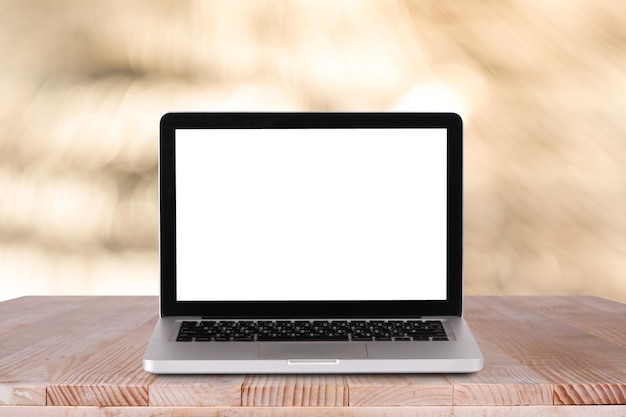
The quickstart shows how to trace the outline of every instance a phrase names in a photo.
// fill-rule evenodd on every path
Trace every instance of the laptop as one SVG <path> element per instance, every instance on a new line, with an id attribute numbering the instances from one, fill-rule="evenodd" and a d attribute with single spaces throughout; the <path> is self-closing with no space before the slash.
<path id="1" fill-rule="evenodd" d="M 425 373 L 463 373 L 481 370 L 484 358 L 462 315 L 462 119 L 452 113 L 169 113 L 160 120 L 159 175 L 161 290 L 160 315 L 143 359 L 144 370 L 158 374 Z"/>

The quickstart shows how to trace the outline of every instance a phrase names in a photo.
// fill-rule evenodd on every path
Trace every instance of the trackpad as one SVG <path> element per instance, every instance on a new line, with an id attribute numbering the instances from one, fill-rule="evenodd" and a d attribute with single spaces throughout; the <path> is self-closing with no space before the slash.
<path id="1" fill-rule="evenodd" d="M 333 342 L 326 343 L 322 342 L 264 342 L 260 344 L 259 353 L 260 358 L 267 359 L 363 359 L 367 358 L 367 351 L 364 343 L 347 342 L 349 343 Z"/>

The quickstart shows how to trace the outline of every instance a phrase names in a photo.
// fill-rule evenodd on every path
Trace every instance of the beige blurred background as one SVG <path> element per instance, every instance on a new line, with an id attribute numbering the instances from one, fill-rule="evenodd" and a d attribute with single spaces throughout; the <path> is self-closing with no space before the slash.
<path id="1" fill-rule="evenodd" d="M 157 142 L 159 117 L 167 111 L 281 110 L 354 111 L 456 111 L 464 115 L 466 140 L 465 197 L 465 276 L 467 294 L 590 294 L 626 302 L 626 3 L 612 0 L 524 1 L 259 1 L 159 1 L 1 0 L 0 5 L 0 188 L 0 299 L 41 294 L 158 294 Z"/>

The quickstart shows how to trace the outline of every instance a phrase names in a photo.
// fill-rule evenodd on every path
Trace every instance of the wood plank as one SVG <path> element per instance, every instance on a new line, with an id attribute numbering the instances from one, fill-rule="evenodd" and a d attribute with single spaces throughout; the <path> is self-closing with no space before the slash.
<path id="1" fill-rule="evenodd" d="M 0 339 L 4 342 L 0 346 L 0 357 L 7 362 L 15 362 L 27 355 L 20 355 L 16 353 L 33 343 L 19 330 L 35 325 L 44 317 L 55 317 L 65 312 L 77 309 L 88 303 L 89 299 L 82 297 L 22 297 L 17 299 L 10 300 L 0 303 L 0 320 L 3 324 L 0 328 Z M 46 382 L 42 379 L 38 383 L 34 377 L 29 381 L 20 373 L 20 383 L 11 382 L 10 373 L 6 366 L 2 367 L 0 358 L 0 406 L 17 405 L 24 406 L 46 404 Z M 20 364 L 31 366 L 30 362 L 26 361 Z"/>
<path id="2" fill-rule="evenodd" d="M 597 366 L 602 364 L 620 376 L 626 368 L 626 351 L 621 347 L 607 342 L 600 327 L 596 327 L 597 335 L 581 328 L 586 316 L 593 314 L 590 310 L 581 308 L 574 303 L 568 301 L 562 297 L 531 297 L 535 299 L 529 304 L 529 297 L 519 297 L 514 306 L 505 299 L 497 298 L 489 302 L 491 306 L 499 309 L 509 317 L 517 320 L 515 327 L 525 332 L 526 337 L 543 344 L 541 355 L 550 355 L 556 358 L 581 357 L 586 361 L 590 361 Z M 621 315 L 615 314 L 604 314 L 594 318 L 599 322 L 608 322 L 610 326 L 623 326 L 618 318 L 626 316 L 626 306 L 623 307 Z M 578 310 L 574 317 L 570 317 L 569 322 L 578 322 L 578 325 L 571 325 L 567 321 L 563 321 L 564 311 L 571 311 Z M 583 362 L 578 361 L 579 365 L 575 368 L 582 368 Z M 594 370 L 591 366 L 588 370 Z"/>
<path id="3" fill-rule="evenodd" d="M 541 379 L 528 376 L 528 369 L 521 366 L 513 366 L 508 368 L 504 367 L 487 368 L 487 372 L 470 375 L 456 375 L 448 377 L 454 387 L 453 405 L 458 406 L 503 406 L 513 405 L 518 406 L 541 405 L 553 405 L 553 386 Z"/>
<path id="4" fill-rule="evenodd" d="M 611 405 L 617 405 L 626 404 L 626 384 L 619 385 L 617 384 L 561 384 L 555 387 L 555 404 L 568 405 L 586 404 Z"/>
<path id="5" fill-rule="evenodd" d="M 626 346 L 626 319 L 626 305 L 595 297 L 580 296 L 576 297 L 552 297 L 548 301 L 534 297 L 521 298 L 518 304 L 526 306 L 546 316 L 610 343 Z M 623 384 L 560 384 L 555 387 L 555 404 L 577 404 L 581 403 L 590 404 L 626 404 L 626 376 Z M 626 364 L 620 356 L 612 360 L 618 369 L 626 373 Z M 591 346 L 591 351 L 598 352 L 598 346 Z M 605 359 L 613 359 L 609 356 L 603 355 Z M 601 344 L 606 347 L 606 342 Z"/>
<path id="6" fill-rule="evenodd" d="M 594 297 L 578 296 L 576 297 L 553 297 L 549 303 L 538 303 L 535 297 L 524 298 L 519 300 L 520 305 L 527 305 L 544 315 L 552 318 L 567 325 L 578 329 L 614 344 L 626 346 L 626 305 Z"/>
<path id="7" fill-rule="evenodd" d="M 285 406 L 343 406 L 348 405 L 348 387 L 344 376 L 336 375 L 254 375 L 246 377 L 242 389 L 241 405 L 245 407 L 258 406 L 270 407 Z"/>
<path id="8" fill-rule="evenodd" d="M 50 385 L 47 390 L 47 405 L 100 406 L 148 406 L 148 385 L 156 379 L 155 375 L 147 373 L 142 369 L 142 358 L 149 338 L 154 328 L 155 319 L 151 319 L 131 332 L 119 332 L 106 347 L 92 352 L 91 357 L 79 365 L 71 369 L 64 375 Z"/>
<path id="9" fill-rule="evenodd" d="M 0 417 L 38 417 L 42 415 L 49 417 L 166 417 L 317 417 L 411 417 L 418 416 L 441 417 L 587 417 L 623 417 L 626 413 L 626 406 L 578 406 L 574 407 L 540 406 L 521 407 L 517 406 L 485 407 L 475 407 L 469 406 L 461 407 L 427 406 L 399 407 L 325 407 L 321 408 L 305 407 L 237 407 L 233 408 L 183 407 L 77 407 L 60 406 L 56 407 L 0 407 Z"/>
<path id="10" fill-rule="evenodd" d="M 245 376 L 241 375 L 227 376 L 205 376 L 169 375 L 160 376 L 149 385 L 149 406 L 193 406 L 197 407 L 234 406 L 241 406 L 242 388 Z"/>
<path id="11" fill-rule="evenodd" d="M 7 384 L 0 384 L 0 407 L 12 405 L 23 406 L 39 406 L 46 405 L 46 389 L 43 383 L 37 386 L 28 386 L 17 384 L 5 383 Z"/>
<path id="12" fill-rule="evenodd" d="M 523 298 L 494 297 L 484 301 L 486 306 L 494 311 L 494 320 L 489 321 L 491 330 L 500 334 L 501 338 L 492 340 L 517 361 L 531 369 L 554 386 L 555 402 L 566 401 L 575 401 L 567 404 L 613 404 L 620 399 L 626 385 L 624 367 L 626 363 L 626 351 L 623 347 L 608 343 L 602 339 L 548 317 L 536 309 L 523 305 Z M 558 301 L 549 297 L 545 297 L 541 300 L 545 306 Z M 495 319 L 503 316 L 509 320 Z M 511 326 L 511 320 L 515 320 L 515 326 Z M 579 388 L 572 392 L 572 387 Z"/>
<path id="13" fill-rule="evenodd" d="M 0 337 L 10 334 L 17 329 L 38 322 L 47 314 L 58 315 L 70 310 L 74 310 L 90 302 L 88 297 L 57 296 L 53 297 L 39 296 L 28 296 L 0 302 L 0 316 L 2 324 L 0 328 Z"/>
<path id="14" fill-rule="evenodd" d="M 434 405 L 452 405 L 454 390 L 452 384 L 443 377 L 438 375 L 350 375 L 346 377 L 349 388 L 349 406 L 384 406 L 388 405 L 401 406 Z"/>
<path id="15" fill-rule="evenodd" d="M 447 375 L 448 380 L 454 385 L 454 406 L 475 405 L 553 405 L 553 385 L 529 367 L 514 358 L 499 342 L 503 335 L 500 328 L 491 326 L 491 323 L 498 320 L 510 323 L 510 319 L 501 316 L 473 297 L 465 300 L 465 317 L 485 357 L 485 368 L 478 373 L 463 375 Z"/>
<path id="16" fill-rule="evenodd" d="M 10 335 L 3 336 L 3 342 L 0 346 L 0 403 L 14 405 L 14 401 L 42 401 L 39 405 L 45 405 L 45 393 L 48 385 L 70 370 L 87 361 L 100 349 L 107 346 L 111 341 L 119 338 L 120 330 L 130 334 L 137 323 L 156 317 L 158 310 L 158 300 L 154 297 L 27 297 L 16 300 L 19 306 L 34 314 L 33 304 L 39 306 L 39 320 L 27 323 L 12 330 Z M 22 310 L 14 310 L 10 317 L 19 317 Z M 94 332 L 94 322 L 101 322 L 100 326 Z M 23 392 L 31 392 L 32 396 L 24 397 Z"/>
<path id="17" fill-rule="evenodd" d="M 0 366 L 5 363 L 7 358 L 12 355 L 18 355 L 22 349 L 26 349 L 47 338 L 60 334 L 58 327 L 60 323 L 64 323 L 69 319 L 74 318 L 78 324 L 82 318 L 82 313 L 101 311 L 102 306 L 98 304 L 98 300 L 82 297 L 42 297 L 24 297 L 22 298 L 0 303 L 3 308 L 3 313 L 1 317 L 3 325 L 0 329 L 0 336 L 4 342 L 0 346 Z M 5 308 L 5 304 L 10 306 L 9 311 Z"/>

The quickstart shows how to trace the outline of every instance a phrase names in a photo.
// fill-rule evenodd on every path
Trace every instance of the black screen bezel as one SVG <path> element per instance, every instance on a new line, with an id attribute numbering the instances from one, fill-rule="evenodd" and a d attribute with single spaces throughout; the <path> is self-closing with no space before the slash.
<path id="1" fill-rule="evenodd" d="M 160 254 L 161 316 L 197 316 L 217 318 L 254 318 L 373 317 L 460 316 L 462 311 L 462 199 L 463 165 L 462 120 L 456 113 L 167 113 L 160 120 L 159 156 Z M 447 300 L 345 301 L 178 301 L 176 293 L 176 234 L 175 129 L 256 129 L 271 128 L 275 129 L 338 128 L 342 129 L 359 128 L 446 128 L 447 134 Z"/>

